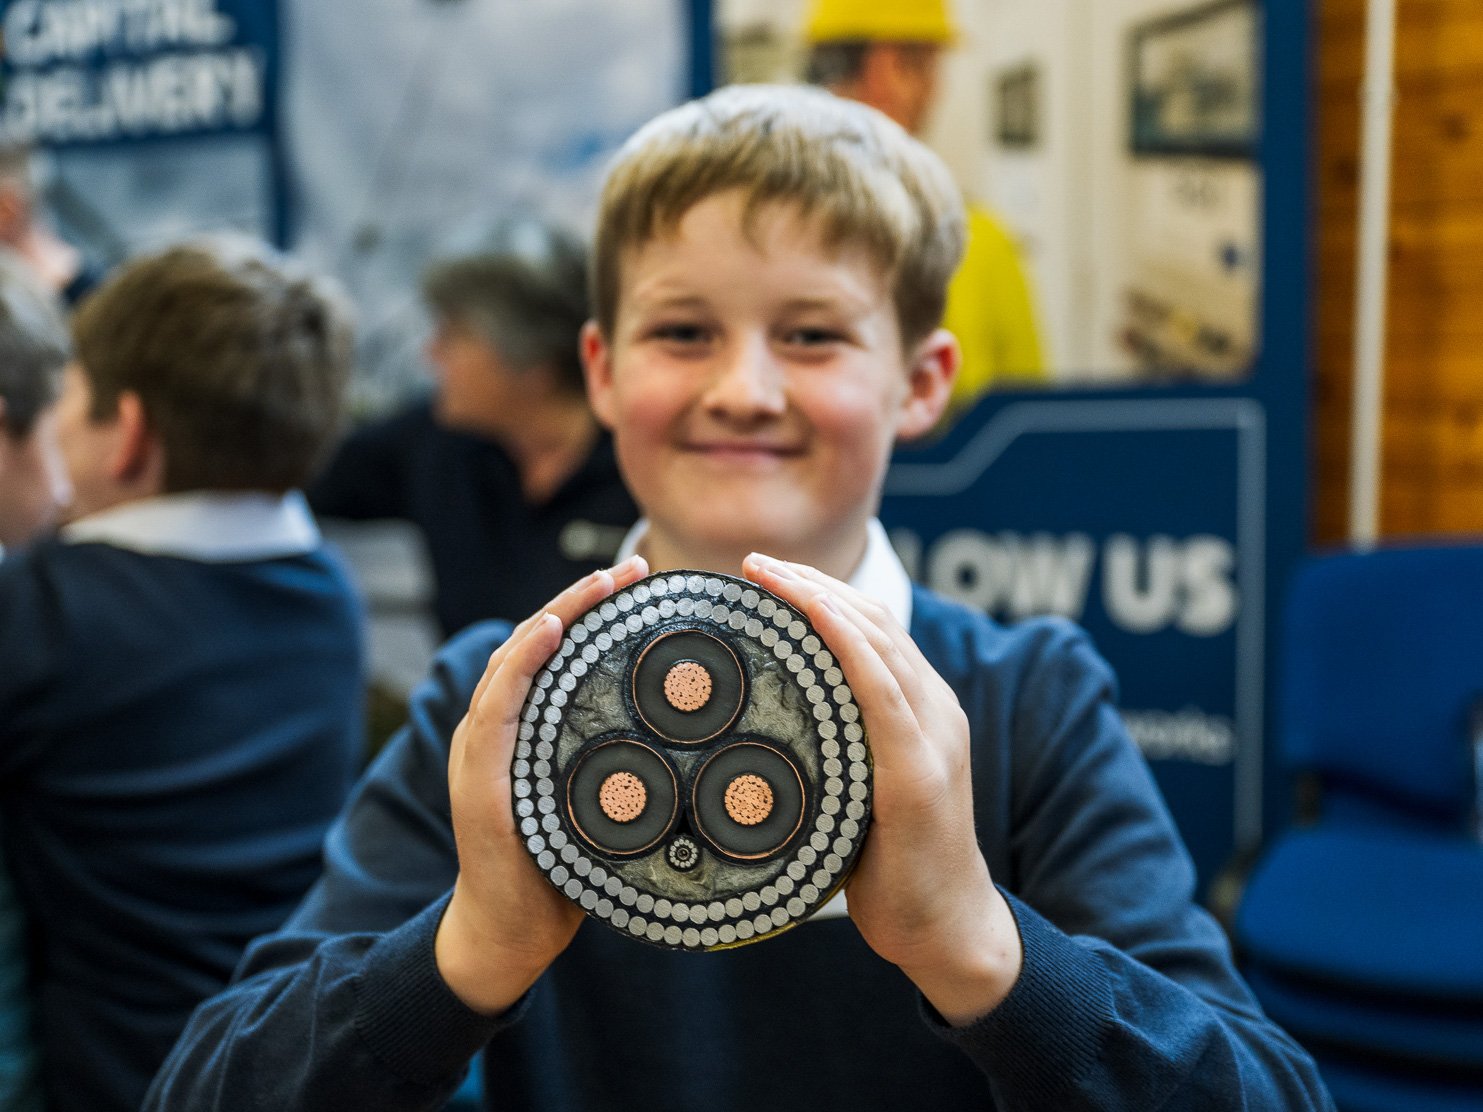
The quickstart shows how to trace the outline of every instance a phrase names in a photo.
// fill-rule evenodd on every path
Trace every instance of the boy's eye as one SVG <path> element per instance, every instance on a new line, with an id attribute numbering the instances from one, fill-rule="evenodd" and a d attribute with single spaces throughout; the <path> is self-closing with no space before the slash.
<path id="1" fill-rule="evenodd" d="M 701 324 L 676 322 L 657 325 L 652 331 L 654 338 L 669 342 L 688 345 L 702 343 L 710 338 L 710 330 Z"/>
<path id="2" fill-rule="evenodd" d="M 786 333 L 784 339 L 788 344 L 808 347 L 821 346 L 839 342 L 845 338 L 842 332 L 834 329 L 819 327 L 802 327 L 790 330 Z"/>

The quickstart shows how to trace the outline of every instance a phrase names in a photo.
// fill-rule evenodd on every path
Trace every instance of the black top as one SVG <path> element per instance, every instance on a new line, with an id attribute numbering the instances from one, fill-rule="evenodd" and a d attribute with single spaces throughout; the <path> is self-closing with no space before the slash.
<path id="1" fill-rule="evenodd" d="M 525 500 L 516 466 L 504 449 L 493 440 L 438 426 L 428 403 L 421 403 L 389 418 L 360 428 L 347 438 L 308 495 L 312 507 L 320 515 L 358 520 L 393 518 L 413 522 L 427 540 L 436 585 L 435 614 L 446 636 L 477 620 L 496 618 L 518 621 L 539 610 L 558 592 L 587 573 L 611 564 L 626 531 L 639 516 L 619 474 L 610 437 L 603 432 L 585 461 L 546 502 L 534 506 Z"/>

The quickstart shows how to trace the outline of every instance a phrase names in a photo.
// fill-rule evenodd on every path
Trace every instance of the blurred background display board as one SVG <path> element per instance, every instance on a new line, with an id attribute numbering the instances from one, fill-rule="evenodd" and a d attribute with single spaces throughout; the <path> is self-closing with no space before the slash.
<path id="1" fill-rule="evenodd" d="M 83 251 L 91 268 L 101 271 L 140 247 L 206 227 L 240 229 L 278 240 L 282 231 L 283 165 L 278 154 L 281 16 L 277 4 L 260 0 L 6 0 L 0 22 L 5 48 L 0 74 L 0 139 L 34 146 L 46 208 L 63 236 Z"/>
<path id="2" fill-rule="evenodd" d="M 639 124 L 685 97 L 710 64 L 692 45 L 697 5 L 679 0 L 548 0 L 539 4 L 424 0 L 3 0 L 0 119 L 4 139 L 35 143 L 46 206 L 58 229 L 101 271 L 133 251 L 200 230 L 236 229 L 264 236 L 339 276 L 358 303 L 362 351 L 354 399 L 363 412 L 381 409 L 425 384 L 420 353 L 426 328 L 416 297 L 419 271 L 432 252 L 456 248 L 497 216 L 530 210 L 587 231 L 604 161 Z"/>

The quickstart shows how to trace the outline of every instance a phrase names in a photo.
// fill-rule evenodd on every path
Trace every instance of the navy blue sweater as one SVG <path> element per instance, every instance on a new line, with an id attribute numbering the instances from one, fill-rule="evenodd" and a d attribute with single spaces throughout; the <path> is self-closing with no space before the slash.
<path id="1" fill-rule="evenodd" d="M 722 953 L 688 954 L 646 947 L 590 921 L 521 1003 L 507 1015 L 490 1020 L 467 1010 L 439 979 L 433 939 L 457 868 L 445 778 L 449 737 L 503 628 L 477 627 L 449 646 L 414 697 L 411 721 L 370 772 L 327 843 L 328 872 L 282 932 L 253 944 L 232 988 L 201 1007 L 152 1089 L 148 1109 L 435 1109 L 451 1091 L 471 1053 L 483 1046 L 489 1107 L 508 1110 L 686 1110 L 955 1109 L 1126 1110 L 1305 1109 L 1330 1107 L 1310 1058 L 1264 1017 L 1235 973 L 1221 931 L 1192 901 L 1193 870 L 1146 770 L 1111 704 L 1112 675 L 1074 626 L 1043 620 L 1008 629 L 918 590 L 911 634 L 955 690 L 972 723 L 977 827 L 982 848 L 1018 919 L 1026 953 L 1022 975 L 1001 1007 L 966 1029 L 948 1030 L 899 971 L 873 954 L 847 919 L 813 920 L 762 944 Z"/>
<path id="2" fill-rule="evenodd" d="M 225 565 L 141 554 L 105 545 L 50 542 L 0 564 L 0 799 L 6 855 L 32 927 L 31 970 L 48 1107 L 58 1112 L 137 1109 L 150 1080 L 196 1004 L 224 985 L 248 940 L 279 925 L 318 875 L 322 837 L 352 785 L 362 749 L 359 609 L 343 571 L 326 553 Z"/>

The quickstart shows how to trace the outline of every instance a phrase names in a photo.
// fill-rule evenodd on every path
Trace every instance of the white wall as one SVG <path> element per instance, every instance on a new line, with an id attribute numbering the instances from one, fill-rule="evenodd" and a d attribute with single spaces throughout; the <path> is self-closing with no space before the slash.
<path id="1" fill-rule="evenodd" d="M 1142 22 L 1201 5 L 1202 0 L 978 0 L 969 14 L 974 29 L 964 47 L 988 90 L 994 72 L 1029 61 L 1039 64 L 1043 136 L 1034 151 L 1006 150 L 981 131 L 981 175 L 976 187 L 990 200 L 1024 247 L 1039 294 L 1048 349 L 1063 377 L 1091 381 L 1124 380 L 1135 372 L 1135 362 L 1117 339 L 1127 320 L 1127 292 L 1134 285 L 1181 297 L 1187 312 L 1218 320 L 1234 334 L 1251 328 L 1256 311 L 1255 276 L 1259 271 L 1260 179 L 1250 164 L 1179 159 L 1133 159 L 1129 153 L 1128 33 Z M 1217 266 L 1219 252 L 1233 244 L 1244 264 L 1231 271 Z"/>

